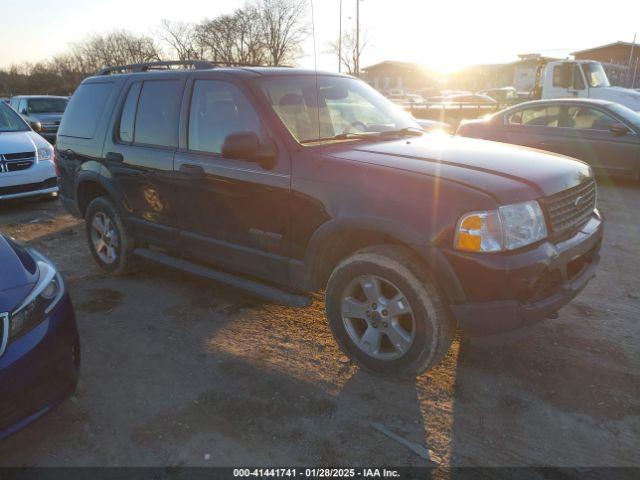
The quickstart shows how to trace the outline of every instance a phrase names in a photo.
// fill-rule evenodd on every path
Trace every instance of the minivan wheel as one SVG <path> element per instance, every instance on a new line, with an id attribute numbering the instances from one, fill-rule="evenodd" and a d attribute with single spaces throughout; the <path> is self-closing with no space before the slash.
<path id="1" fill-rule="evenodd" d="M 326 312 L 331 329 L 341 349 L 357 363 L 366 369 L 378 374 L 406 378 L 412 378 L 437 364 L 448 350 L 455 332 L 455 325 L 434 283 L 420 265 L 419 260 L 409 250 L 395 246 L 383 245 L 360 250 L 342 261 L 331 274 L 326 288 Z"/>
<path id="2" fill-rule="evenodd" d="M 112 201 L 106 197 L 97 197 L 88 204 L 85 216 L 85 224 L 88 243 L 93 257 L 102 269 L 111 274 L 116 275 L 127 273 L 131 269 L 133 244 Z"/>

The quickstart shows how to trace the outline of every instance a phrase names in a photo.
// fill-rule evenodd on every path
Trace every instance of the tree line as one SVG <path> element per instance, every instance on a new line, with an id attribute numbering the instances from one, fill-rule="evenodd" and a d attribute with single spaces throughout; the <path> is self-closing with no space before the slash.
<path id="1" fill-rule="evenodd" d="M 155 31 L 147 35 L 118 30 L 91 36 L 81 42 L 71 45 L 66 52 L 43 61 L 10 66 L 0 70 L 0 97 L 20 94 L 45 94 L 70 95 L 85 76 L 94 75 L 101 67 L 164 60 L 208 60 L 230 65 L 245 64 L 279 66 L 292 64 L 302 55 L 301 44 L 310 33 L 305 0 L 250 0 L 241 7 L 230 13 L 196 23 L 191 23 L 163 20 Z"/>

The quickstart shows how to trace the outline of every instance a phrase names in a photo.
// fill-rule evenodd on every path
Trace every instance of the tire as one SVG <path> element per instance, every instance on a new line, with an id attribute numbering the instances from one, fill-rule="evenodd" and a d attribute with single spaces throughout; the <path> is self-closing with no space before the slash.
<path id="1" fill-rule="evenodd" d="M 102 269 L 112 275 L 122 275 L 128 273 L 132 270 L 134 242 L 125 228 L 121 218 L 113 202 L 107 197 L 101 196 L 92 200 L 87 207 L 85 215 L 85 224 L 88 246 L 95 260 Z M 106 245 L 98 251 L 95 241 L 100 236 L 99 229 L 95 226 L 101 223 L 112 232 L 108 239 L 103 235 L 103 242 L 108 243 L 113 250 L 109 250 Z"/>
<path id="2" fill-rule="evenodd" d="M 452 343 L 456 326 L 436 285 L 421 266 L 420 260 L 407 249 L 389 245 L 381 245 L 360 250 L 339 263 L 329 278 L 326 291 L 325 308 L 331 330 L 342 351 L 363 368 L 379 375 L 410 379 L 435 366 L 444 356 Z M 366 291 L 383 293 L 374 306 L 370 300 L 377 295 L 367 295 Z M 363 315 L 362 311 L 363 305 L 367 312 Z M 364 339 L 373 338 L 371 343 Z"/>

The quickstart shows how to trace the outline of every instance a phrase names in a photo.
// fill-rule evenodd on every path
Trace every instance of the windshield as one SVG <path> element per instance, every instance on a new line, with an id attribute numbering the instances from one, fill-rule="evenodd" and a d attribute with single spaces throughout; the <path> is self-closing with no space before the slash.
<path id="1" fill-rule="evenodd" d="M 409 114 L 391 102 L 364 82 L 351 78 L 327 76 L 306 76 L 280 76 L 263 80 L 262 88 L 275 112 L 294 137 L 301 143 L 309 143 L 372 136 L 386 132 L 390 133 L 410 129 L 415 131 L 422 130 Z"/>
<path id="2" fill-rule="evenodd" d="M 625 106 L 617 103 L 613 103 L 609 105 L 610 109 L 616 113 L 625 120 L 628 124 L 632 126 L 640 133 L 640 113 L 636 112 Z"/>
<path id="3" fill-rule="evenodd" d="M 602 65 L 598 63 L 583 63 L 582 66 L 588 86 L 597 88 L 598 87 L 606 87 L 610 86 L 609 81 Z"/>
<path id="4" fill-rule="evenodd" d="M 0 132 L 9 132 L 30 131 L 28 126 L 17 113 L 12 110 L 9 106 L 2 102 L 0 102 Z"/>
<path id="5" fill-rule="evenodd" d="M 69 99 L 63 98 L 36 98 L 28 100 L 28 113 L 36 114 L 49 113 L 63 113 L 66 108 Z"/>

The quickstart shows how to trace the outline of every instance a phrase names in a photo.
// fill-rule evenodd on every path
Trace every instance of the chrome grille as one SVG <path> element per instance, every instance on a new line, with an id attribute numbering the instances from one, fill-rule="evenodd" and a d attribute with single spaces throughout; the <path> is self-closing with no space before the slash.
<path id="1" fill-rule="evenodd" d="M 35 152 L 23 152 L 21 153 L 4 154 L 0 155 L 0 173 L 5 173 L 25 170 L 31 167 L 35 160 Z"/>
<path id="2" fill-rule="evenodd" d="M 594 181 L 590 181 L 572 188 L 544 198 L 543 203 L 547 212 L 550 224 L 553 232 L 558 233 L 566 232 L 577 228 L 581 226 L 586 222 L 596 206 L 596 185 Z"/>

